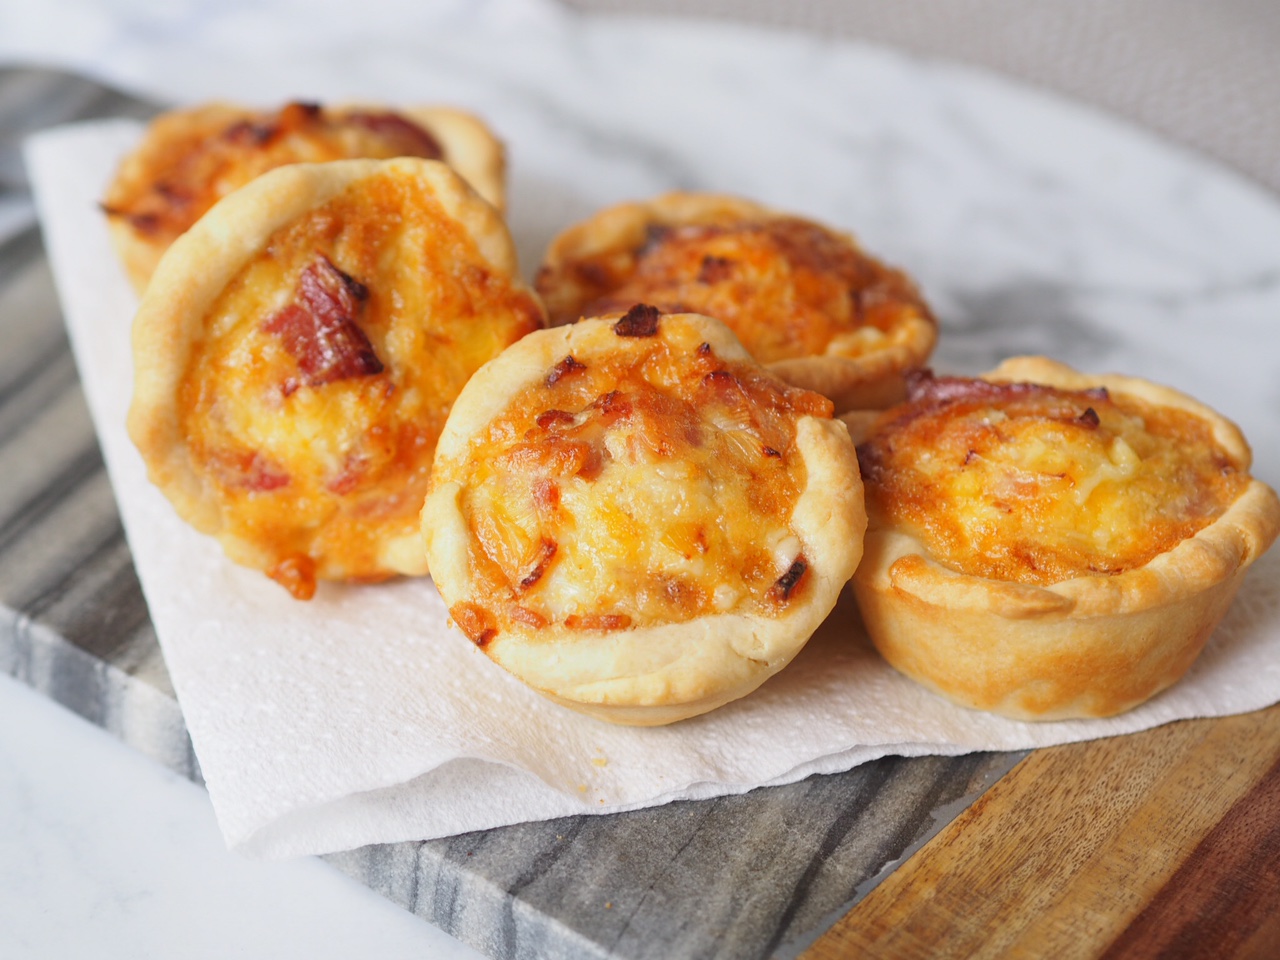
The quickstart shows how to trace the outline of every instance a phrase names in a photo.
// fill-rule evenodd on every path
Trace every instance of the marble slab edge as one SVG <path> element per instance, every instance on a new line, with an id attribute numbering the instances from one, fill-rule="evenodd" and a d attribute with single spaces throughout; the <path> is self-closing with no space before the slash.
<path id="1" fill-rule="evenodd" d="M 331 865 L 494 958 L 756 957 L 793 955 L 1019 760 L 1023 754 L 975 754 L 964 757 L 888 758 L 839 774 L 735 796 L 606 816 L 581 816 L 429 841 L 378 845 L 326 856 Z M 21 133 L 57 123 L 108 115 L 145 116 L 153 107 L 80 78 L 45 70 L 0 70 L 0 318 L 0 611 L 0 668 L 185 777 L 201 783 L 201 773 L 147 613 L 77 378 L 16 152 Z"/>

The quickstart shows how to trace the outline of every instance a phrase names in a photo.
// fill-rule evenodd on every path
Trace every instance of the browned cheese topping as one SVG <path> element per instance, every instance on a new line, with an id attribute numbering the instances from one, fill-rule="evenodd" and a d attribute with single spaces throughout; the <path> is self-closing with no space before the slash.
<path id="1" fill-rule="evenodd" d="M 317 558 L 344 558 L 338 574 L 353 578 L 376 577 L 379 542 L 415 531 L 436 442 L 454 398 L 473 372 L 508 345 L 541 324 L 540 310 L 530 294 L 491 271 L 462 227 L 442 213 L 437 200 L 414 180 L 380 174 L 360 181 L 277 234 L 258 257 L 247 264 L 210 309 L 203 336 L 179 392 L 180 417 L 195 466 L 217 499 L 232 505 L 234 532 L 269 546 L 280 560 L 272 575 L 300 596 L 311 595 Z"/>
<path id="2" fill-rule="evenodd" d="M 752 365 L 724 360 L 689 328 L 640 305 L 614 325 L 618 348 L 605 356 L 564 356 L 550 366 L 540 381 L 523 389 L 473 442 L 465 464 L 452 467 L 464 489 L 461 506 L 471 535 L 472 598 L 450 610 L 454 621 L 480 645 L 514 624 L 535 629 L 558 623 L 571 629 L 613 630 L 733 611 L 776 615 L 806 590 L 807 561 L 788 523 L 807 474 L 796 444 L 796 421 L 801 415 L 831 417 L 831 402 L 815 394 L 786 386 Z"/>
<path id="3" fill-rule="evenodd" d="M 757 360 L 763 363 L 833 352 L 852 357 L 882 347 L 906 316 L 929 318 L 929 311 L 907 276 L 870 258 L 846 238 L 798 217 L 778 217 L 759 221 L 651 227 L 646 244 L 635 250 L 615 250 L 582 259 L 570 265 L 574 284 L 587 294 L 585 305 L 572 316 L 555 316 L 556 297 L 547 297 L 556 324 L 623 311 L 640 302 L 654 304 L 665 312 L 696 312 L 725 321 Z M 538 289 L 556 280 L 544 270 Z"/>
<path id="4" fill-rule="evenodd" d="M 1069 391 L 1029 384 L 996 384 L 959 378 L 933 378 L 924 373 L 910 381 L 908 401 L 883 413 L 869 439 L 857 448 L 873 525 L 905 525 L 944 564 L 960 572 L 1000 580 L 1045 585 L 1088 574 L 1114 574 L 1139 567 L 1189 537 L 1221 515 L 1247 485 L 1247 476 L 1214 441 L 1209 423 L 1189 412 L 1097 390 Z"/>

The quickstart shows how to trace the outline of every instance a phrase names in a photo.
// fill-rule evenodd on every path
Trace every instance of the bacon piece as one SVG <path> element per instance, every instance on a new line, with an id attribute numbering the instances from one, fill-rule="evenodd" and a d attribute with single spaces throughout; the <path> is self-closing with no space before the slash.
<path id="1" fill-rule="evenodd" d="M 631 624 L 631 618 L 624 614 L 587 614 L 583 615 L 571 614 L 564 621 L 565 626 L 570 629 L 593 630 L 608 631 L 628 628 Z"/>
<path id="2" fill-rule="evenodd" d="M 625 419 L 633 413 L 633 401 L 625 392 L 613 390 L 599 396 L 591 405 L 592 409 L 598 410 L 600 414 L 600 421 L 606 426 L 610 425 L 620 419 Z"/>
<path id="3" fill-rule="evenodd" d="M 1029 396 L 1061 394 L 1069 392 L 1037 384 L 1017 382 L 1008 383 L 994 382 L 973 378 L 949 376 L 937 377 L 929 369 L 918 369 L 906 373 L 907 402 L 935 405 L 956 401 L 970 401 L 979 402 L 1000 400 L 1005 401 Z M 1099 387 L 1070 392 L 1078 396 L 1105 401 L 1110 399 L 1106 388 Z"/>
<path id="4" fill-rule="evenodd" d="M 225 140 L 232 144 L 254 146 L 263 146 L 275 136 L 279 129 L 278 125 L 271 123 L 247 120 L 238 121 L 225 129 L 222 135 Z"/>
<path id="5" fill-rule="evenodd" d="M 345 459 L 340 470 L 326 485 L 326 489 L 333 493 L 341 496 L 353 492 L 359 485 L 368 466 L 368 458 L 362 454 L 349 453 Z"/>
<path id="6" fill-rule="evenodd" d="M 798 589 L 808 570 L 808 562 L 801 554 L 792 563 L 786 572 L 770 587 L 767 595 L 769 599 L 775 603 L 783 603 L 788 601 Z"/>
<path id="7" fill-rule="evenodd" d="M 641 338 L 655 336 L 658 330 L 658 322 L 661 312 L 657 307 L 641 303 L 637 303 L 629 309 L 627 313 L 615 323 L 613 327 L 615 334 L 621 337 Z"/>
<path id="8" fill-rule="evenodd" d="M 475 603 L 464 601 L 449 608 L 450 616 L 468 638 L 479 647 L 484 648 L 498 633 L 496 620 L 488 610 Z"/>
<path id="9" fill-rule="evenodd" d="M 264 146 L 280 135 L 298 130 L 319 119 L 321 112 L 320 104 L 296 101 L 287 104 L 274 116 L 267 114 L 235 122 L 224 130 L 222 136 L 228 143 L 258 147 Z"/>
<path id="10" fill-rule="evenodd" d="M 368 297 L 368 289 L 338 268 L 326 257 L 322 257 L 304 270 L 300 278 L 295 301 L 268 319 L 263 326 L 264 331 L 281 337 L 285 350 L 297 361 L 301 378 L 285 382 L 282 388 L 287 396 L 300 386 L 318 386 L 344 379 L 379 374 L 384 368 L 367 337 L 356 321 L 356 314 Z"/>
<path id="11" fill-rule="evenodd" d="M 220 450 L 209 453 L 209 462 L 221 482 L 228 486 L 254 492 L 272 491 L 287 486 L 290 482 L 290 476 L 260 452 Z"/>
<path id="12" fill-rule="evenodd" d="M 542 577 L 557 553 L 558 547 L 555 541 L 544 537 L 540 542 L 537 553 L 529 568 L 529 572 L 522 577 L 519 583 L 520 590 L 525 591 L 533 587 Z"/>
<path id="13" fill-rule="evenodd" d="M 560 487 L 550 479 L 543 478 L 535 481 L 532 485 L 531 492 L 535 506 L 542 514 L 554 514 L 559 508 L 561 501 Z"/>
<path id="14" fill-rule="evenodd" d="M 513 604 L 508 607 L 508 615 L 511 620 L 536 629 L 541 629 L 548 625 L 548 619 L 538 612 L 522 605 Z"/>
<path id="15" fill-rule="evenodd" d="M 572 413 L 558 409 L 551 409 L 539 414 L 535 419 L 536 426 L 544 430 L 548 430 L 558 425 L 564 426 L 573 424 L 576 419 Z"/>
<path id="16" fill-rule="evenodd" d="M 1096 411 L 1093 407 L 1089 407 L 1077 418 L 1077 422 L 1089 428 L 1096 428 L 1100 426 L 1100 418 Z"/>
<path id="17" fill-rule="evenodd" d="M 399 114 L 388 112 L 358 112 L 345 115 L 344 121 L 363 127 L 386 139 L 396 147 L 401 155 L 421 157 L 427 159 L 442 159 L 444 155 L 441 145 L 427 130 Z"/>
<path id="18" fill-rule="evenodd" d="M 718 283 L 730 278 L 733 273 L 734 261 L 724 257 L 711 255 L 705 255 L 701 261 L 697 278 L 699 283 L 709 285 Z"/>
<path id="19" fill-rule="evenodd" d="M 548 387 L 553 386 L 563 378 L 586 370 L 586 366 L 571 355 L 567 355 L 554 366 L 547 376 L 545 382 Z"/>

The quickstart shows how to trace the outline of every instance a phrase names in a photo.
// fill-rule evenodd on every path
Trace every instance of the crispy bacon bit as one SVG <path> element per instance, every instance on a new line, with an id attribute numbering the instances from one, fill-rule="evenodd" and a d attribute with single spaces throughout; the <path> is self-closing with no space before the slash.
<path id="1" fill-rule="evenodd" d="M 781 453 L 772 447 L 767 445 L 762 445 L 762 452 L 766 457 L 775 458 L 781 457 Z"/>
<path id="2" fill-rule="evenodd" d="M 1096 428 L 1100 426 L 1100 418 L 1096 411 L 1093 407 L 1089 407 L 1078 417 L 1078 422 L 1083 425 L 1090 428 Z"/>
<path id="3" fill-rule="evenodd" d="M 592 407 L 600 412 L 602 421 L 607 426 L 623 418 L 630 416 L 633 410 L 633 404 L 630 397 L 621 391 L 615 390 L 601 395 L 593 402 Z"/>
<path id="4" fill-rule="evenodd" d="M 645 237 L 640 247 L 636 249 L 635 253 L 638 258 L 643 258 L 664 244 L 674 228 L 665 225 L 654 223 L 648 223 L 645 228 Z"/>
<path id="5" fill-rule="evenodd" d="M 535 506 L 544 513 L 553 513 L 559 508 L 561 500 L 560 488 L 553 480 L 543 478 L 535 481 L 531 489 Z"/>
<path id="6" fill-rule="evenodd" d="M 508 615 L 511 620 L 539 630 L 547 626 L 549 622 L 546 617 L 536 611 L 524 606 L 513 604 L 508 607 Z"/>
<path id="7" fill-rule="evenodd" d="M 700 357 L 710 357 L 713 353 L 713 349 L 709 343 L 704 341 L 699 346 L 696 351 L 697 355 Z"/>
<path id="8" fill-rule="evenodd" d="M 464 601 L 452 606 L 449 610 L 450 616 L 466 636 L 479 647 L 484 648 L 499 632 L 495 619 L 489 611 L 475 603 Z"/>
<path id="9" fill-rule="evenodd" d="M 315 562 L 310 556 L 298 555 L 285 559 L 267 571 L 267 575 L 282 586 L 297 600 L 310 600 L 314 595 L 316 589 Z"/>
<path id="10" fill-rule="evenodd" d="M 337 495 L 347 495 L 357 488 L 368 466 L 368 458 L 360 454 L 348 454 L 344 461 L 341 470 L 326 485 L 326 489 Z"/>
<path id="11" fill-rule="evenodd" d="M 905 378 L 908 403 L 920 402 L 935 405 L 958 401 L 1006 400 L 1043 393 L 1053 392 L 1053 389 L 1038 384 L 1017 382 L 990 382 L 985 380 L 951 376 L 936 377 L 929 369 L 917 369 L 907 373 Z M 1106 388 L 1090 388 L 1074 392 L 1081 396 L 1103 401 L 1110 400 Z"/>
<path id="12" fill-rule="evenodd" d="M 548 430 L 557 425 L 565 425 L 574 423 L 575 419 L 574 415 L 566 411 L 557 409 L 551 409 L 539 414 L 535 419 L 536 426 L 544 430 Z"/>
<path id="13" fill-rule="evenodd" d="M 373 375 L 382 372 L 383 366 L 366 335 L 356 322 L 356 314 L 369 295 L 367 288 L 323 257 L 302 271 L 295 300 L 266 321 L 262 330 L 281 337 L 285 349 L 297 362 L 302 375 L 299 381 L 287 381 L 282 388 L 287 396 L 300 386 L 318 386 L 343 379 Z"/>
<path id="14" fill-rule="evenodd" d="M 267 115 L 235 122 L 223 131 L 222 137 L 230 143 L 259 147 L 265 145 L 280 134 L 297 130 L 317 120 L 321 114 L 320 104 L 305 102 L 292 102 L 287 104 L 275 116 Z"/>
<path id="15" fill-rule="evenodd" d="M 615 323 L 613 328 L 616 335 L 623 337 L 641 338 L 655 336 L 658 330 L 658 322 L 661 312 L 657 307 L 641 303 L 637 303 L 629 309 L 627 313 Z"/>
<path id="16" fill-rule="evenodd" d="M 573 374 L 586 370 L 586 366 L 571 355 L 567 355 L 558 362 L 547 375 L 545 382 L 548 387 L 554 386 L 562 379 Z"/>
<path id="17" fill-rule="evenodd" d="M 210 453 L 210 464 L 221 482 L 228 486 L 254 492 L 272 491 L 287 486 L 290 482 L 290 476 L 263 454 L 256 452 L 223 450 Z"/>
<path id="18" fill-rule="evenodd" d="M 527 573 L 521 578 L 519 585 L 520 590 L 525 591 L 533 587 L 543 576 L 557 553 L 558 547 L 555 541 L 544 537 L 540 542 L 537 553 Z"/>
<path id="19" fill-rule="evenodd" d="M 444 155 L 441 145 L 429 132 L 417 124 L 398 114 L 387 112 L 377 113 L 357 112 L 345 116 L 348 122 L 364 127 L 398 146 L 402 155 L 415 156 L 427 159 L 441 159 Z"/>
<path id="20" fill-rule="evenodd" d="M 607 631 L 612 630 L 627 629 L 631 624 L 631 618 L 624 614 L 588 614 L 584 615 L 570 614 L 564 621 L 565 626 L 570 629 L 593 630 Z"/>
<path id="21" fill-rule="evenodd" d="M 799 587 L 808 570 L 807 560 L 801 555 L 794 560 L 788 569 L 769 589 L 767 596 L 773 603 L 783 603 L 789 600 Z"/>
<path id="22" fill-rule="evenodd" d="M 720 256 L 706 255 L 701 262 L 697 279 L 699 283 L 710 285 L 724 281 L 732 275 L 734 264 L 732 260 Z"/>
<path id="23" fill-rule="evenodd" d="M 162 217 L 156 213 L 130 213 L 126 209 L 100 202 L 99 206 L 103 213 L 112 218 L 124 218 L 135 230 L 149 235 L 154 234 L 159 230 L 162 224 Z"/>
<path id="24" fill-rule="evenodd" d="M 224 139 L 231 143 L 253 146 L 262 146 L 273 138 L 279 129 L 275 124 L 245 120 L 241 120 L 226 128 L 222 135 Z"/>

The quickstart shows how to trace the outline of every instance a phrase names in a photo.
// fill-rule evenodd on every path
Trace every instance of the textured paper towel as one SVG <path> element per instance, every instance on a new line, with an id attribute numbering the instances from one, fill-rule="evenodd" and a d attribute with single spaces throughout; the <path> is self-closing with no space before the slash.
<path id="1" fill-rule="evenodd" d="M 362 587 L 323 585 L 314 602 L 297 604 L 266 578 L 227 563 L 216 544 L 186 528 L 150 484 L 122 426 L 131 388 L 128 328 L 135 303 L 110 251 L 96 203 L 118 157 L 137 137 L 137 126 L 121 122 L 55 130 L 36 139 L 27 151 L 40 212 L 84 385 L 157 631 L 224 834 L 231 845 L 259 855 L 282 856 L 442 835 L 533 819 L 634 808 L 684 797 L 706 797 L 838 770 L 890 753 L 906 755 L 1024 748 L 1129 732 L 1179 718 L 1252 710 L 1280 699 L 1280 571 L 1273 554 L 1263 559 L 1205 654 L 1182 685 L 1129 714 L 1112 720 L 1025 724 L 953 707 L 892 672 L 870 649 L 845 601 L 793 665 L 746 700 L 672 727 L 641 730 L 608 726 L 547 703 L 494 666 L 447 623 L 442 605 L 428 579 Z M 1211 174 L 1193 168 L 1236 223 L 1252 197 L 1214 191 Z M 1279 233 L 1280 216 L 1250 221 L 1250 243 Z M 996 243 L 987 254 L 1015 260 L 1014 247 Z M 517 192 L 514 206 L 553 214 Z M 928 229 L 901 234 L 926 248 Z M 559 176 L 593 177 L 589 163 Z M 1223 337 L 1218 350 L 1240 350 L 1239 340 Z M 637 130 L 651 130 L 653 121 L 637 114 Z M 517 188 L 539 180 L 526 168 Z M 767 166 L 780 160 L 766 152 L 754 158 Z M 538 222 L 535 230 L 548 234 L 556 223 Z M 524 144 L 519 136 L 510 144 L 516 157 Z M 1184 359 L 1193 368 L 1202 357 L 1190 352 Z M 620 137 L 626 115 L 613 118 Z M 1160 238 L 1175 249 L 1180 238 Z"/>

